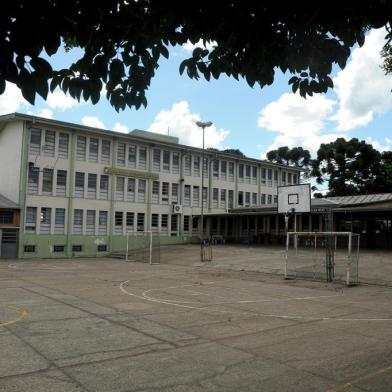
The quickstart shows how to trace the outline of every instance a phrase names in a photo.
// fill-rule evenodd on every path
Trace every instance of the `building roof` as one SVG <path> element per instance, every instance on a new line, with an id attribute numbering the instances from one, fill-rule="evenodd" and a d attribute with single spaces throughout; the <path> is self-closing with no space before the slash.
<path id="1" fill-rule="evenodd" d="M 316 198 L 311 199 L 311 209 L 314 211 L 322 211 L 326 208 L 339 209 L 354 211 L 357 209 L 377 210 L 379 204 L 387 202 L 392 202 L 392 193 L 385 193 L 381 194 L 373 194 L 367 195 L 347 196 Z M 277 203 L 267 205 L 247 207 L 242 207 L 230 209 L 230 212 L 235 214 L 260 213 L 265 214 L 277 212 Z M 380 209 L 392 209 L 392 203 L 391 206 L 385 207 L 385 205 Z"/>
<path id="2" fill-rule="evenodd" d="M 18 204 L 15 203 L 1 194 L 0 195 L 0 208 L 14 209 L 18 209 L 19 208 Z"/>
<path id="3" fill-rule="evenodd" d="M 1 130 L 1 123 L 3 123 L 20 120 L 21 121 L 30 121 L 34 123 L 46 124 L 50 126 L 66 127 L 84 132 L 91 132 L 111 137 L 116 137 L 133 141 L 137 141 L 147 143 L 158 143 L 165 146 L 201 153 L 203 149 L 186 145 L 178 144 L 177 138 L 171 137 L 162 138 L 163 135 L 137 130 L 132 131 L 127 134 L 119 132 L 97 128 L 66 122 L 30 115 L 19 113 L 11 113 L 4 115 L 0 115 L 0 132 Z M 301 167 L 287 166 L 288 165 L 274 163 L 269 161 L 246 157 L 242 157 L 235 154 L 219 151 L 213 151 L 205 150 L 205 154 L 234 160 L 252 162 L 260 164 L 261 163 L 270 167 L 283 168 L 298 172 L 304 171 Z"/>

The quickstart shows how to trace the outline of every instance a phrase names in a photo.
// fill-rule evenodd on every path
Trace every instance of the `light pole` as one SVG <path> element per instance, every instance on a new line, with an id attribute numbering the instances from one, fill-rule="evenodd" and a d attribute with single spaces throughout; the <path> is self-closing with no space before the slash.
<path id="1" fill-rule="evenodd" d="M 204 203 L 204 132 L 206 127 L 210 127 L 213 123 L 211 121 L 205 122 L 197 121 L 196 124 L 198 127 L 202 128 L 202 161 L 201 166 L 202 164 L 202 168 L 201 195 L 201 224 L 200 235 L 201 247 L 200 252 L 201 261 L 204 261 L 203 246 L 203 242 L 204 232 L 203 228 L 204 222 L 203 223 Z"/>

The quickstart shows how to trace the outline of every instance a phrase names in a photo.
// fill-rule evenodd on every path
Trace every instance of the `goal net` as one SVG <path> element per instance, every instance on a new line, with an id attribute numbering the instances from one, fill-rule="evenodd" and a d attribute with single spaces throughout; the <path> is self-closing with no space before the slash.
<path id="1" fill-rule="evenodd" d="M 147 231 L 141 232 L 128 232 L 126 236 L 126 246 L 125 259 L 126 261 L 141 262 L 152 264 L 160 264 L 160 239 L 159 232 Z"/>
<path id="2" fill-rule="evenodd" d="M 298 277 L 331 282 L 344 282 L 348 285 L 358 284 L 358 273 L 359 249 L 360 235 L 349 232 L 288 232 L 286 239 L 285 268 L 284 270 L 286 278 L 293 278 Z"/>

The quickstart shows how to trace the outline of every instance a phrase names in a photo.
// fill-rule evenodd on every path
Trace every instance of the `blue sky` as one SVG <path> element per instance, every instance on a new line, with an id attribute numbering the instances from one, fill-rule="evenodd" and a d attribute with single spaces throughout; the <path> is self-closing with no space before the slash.
<path id="1" fill-rule="evenodd" d="M 307 147 L 314 154 L 321 142 L 329 142 L 340 136 L 348 138 L 355 137 L 368 140 L 381 150 L 392 148 L 392 135 L 389 127 L 392 122 L 392 78 L 385 76 L 380 68 L 381 60 L 379 52 L 384 42 L 385 30 L 371 31 L 363 47 L 354 49 L 349 63 L 344 72 L 336 69 L 333 75 L 336 87 L 334 91 L 305 100 L 292 94 L 287 82 L 291 76 L 277 72 L 274 85 L 261 89 L 257 87 L 251 88 L 242 80 L 238 81 L 224 77 L 208 82 L 202 79 L 198 81 L 189 79 L 186 75 L 180 76 L 178 71 L 179 63 L 191 53 L 192 46 L 172 48 L 169 60 L 162 59 L 157 73 L 147 94 L 148 106 L 138 110 L 130 109 L 117 113 L 109 104 L 104 95 L 96 106 L 85 102 L 78 103 L 59 91 L 51 94 L 46 102 L 38 98 L 35 106 L 27 105 L 14 85 L 7 85 L 6 91 L 0 98 L 0 114 L 16 111 L 49 117 L 55 119 L 125 132 L 137 128 L 163 133 L 179 136 L 181 142 L 185 144 L 201 145 L 201 131 L 193 124 L 198 120 L 211 120 L 215 125 L 207 130 L 206 139 L 210 146 L 221 148 L 238 148 L 250 157 L 260 158 L 270 149 L 283 145 Z M 76 50 L 69 53 L 58 53 L 51 61 L 54 66 L 59 68 L 69 65 L 81 53 Z"/>

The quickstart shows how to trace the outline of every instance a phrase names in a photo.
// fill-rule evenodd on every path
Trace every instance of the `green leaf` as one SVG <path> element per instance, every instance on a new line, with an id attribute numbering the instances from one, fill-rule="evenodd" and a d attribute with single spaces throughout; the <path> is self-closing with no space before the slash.
<path id="1" fill-rule="evenodd" d="M 185 69 L 186 66 L 187 68 L 188 60 L 188 59 L 184 60 L 183 60 L 180 65 L 179 67 L 179 71 L 180 75 L 182 75 Z"/>
<path id="2" fill-rule="evenodd" d="M 37 58 L 32 58 L 30 61 L 31 66 L 41 75 L 47 79 L 51 77 L 52 73 L 52 68 L 50 64 L 45 60 L 39 57 L 35 57 Z"/>
<path id="3" fill-rule="evenodd" d="M 4 93 L 6 87 L 6 83 L 5 79 L 2 79 L 1 77 L 0 82 L 0 95 Z"/>
<path id="4" fill-rule="evenodd" d="M 169 57 L 169 53 L 167 48 L 165 48 L 167 47 L 163 45 L 160 47 L 160 51 L 163 57 L 165 57 L 167 60 Z"/>
<path id="5" fill-rule="evenodd" d="M 21 89 L 23 97 L 31 104 L 34 105 L 35 100 L 36 88 L 35 82 L 31 75 L 27 70 L 23 69 L 19 74 L 18 87 Z"/>

